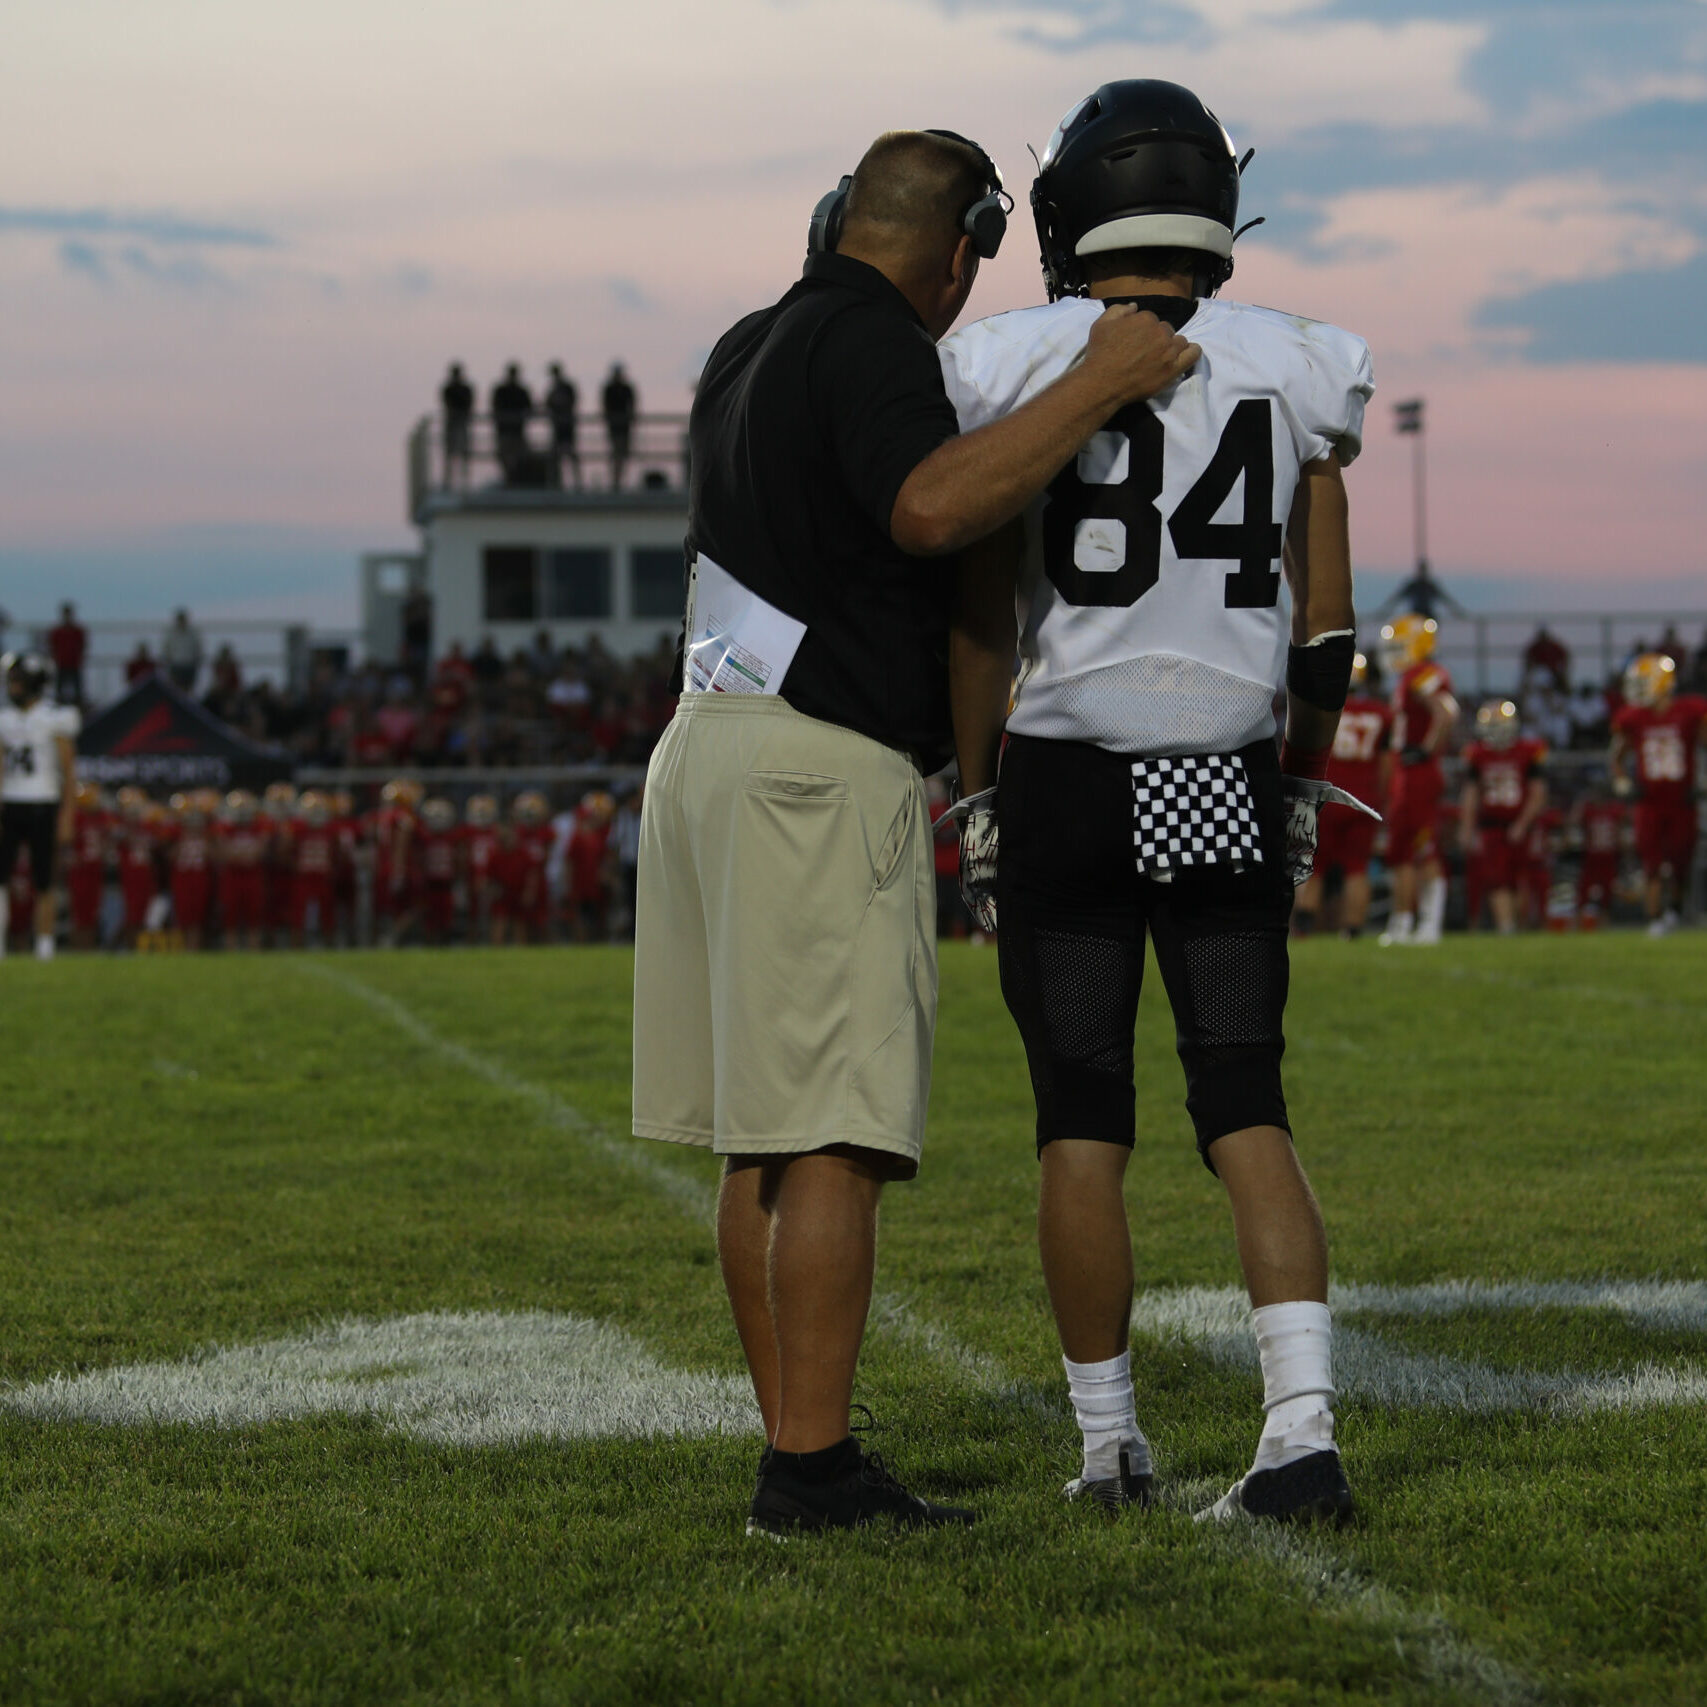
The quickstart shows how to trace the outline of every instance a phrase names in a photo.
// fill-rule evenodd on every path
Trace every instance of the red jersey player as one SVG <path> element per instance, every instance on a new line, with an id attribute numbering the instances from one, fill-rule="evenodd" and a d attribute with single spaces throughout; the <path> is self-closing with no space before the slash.
<path id="1" fill-rule="evenodd" d="M 1384 662 L 1395 677 L 1393 742 L 1400 758 L 1387 817 L 1389 862 L 1392 872 L 1392 917 L 1381 944 L 1433 944 L 1439 941 L 1446 897 L 1437 830 L 1444 780 L 1440 759 L 1459 712 L 1447 672 L 1433 658 L 1438 626 L 1433 619 L 1410 612 L 1382 628 Z"/>
<path id="2" fill-rule="evenodd" d="M 283 780 L 267 785 L 262 797 L 257 822 L 267 838 L 267 855 L 265 863 L 265 916 L 263 946 L 276 946 L 280 933 L 290 929 L 294 891 L 290 844 L 298 797 L 296 785 Z"/>
<path id="3" fill-rule="evenodd" d="M 527 791 L 517 797 L 512 807 L 512 822 L 504 828 L 493 866 L 498 890 L 493 909 L 493 941 L 544 941 L 549 921 L 549 897 L 545 871 L 550 846 L 549 806 L 544 796 L 536 791 Z"/>
<path id="4" fill-rule="evenodd" d="M 380 806 L 370 819 L 370 836 L 374 849 L 373 907 L 383 946 L 394 946 L 405 935 L 412 920 L 414 897 L 414 839 L 417 826 L 415 816 L 423 791 L 420 784 L 407 778 L 387 782 L 381 792 Z"/>
<path id="5" fill-rule="evenodd" d="M 1636 796 L 1635 837 L 1647 885 L 1649 935 L 1664 935 L 1677 926 L 1683 887 L 1691 866 L 1697 833 L 1696 781 L 1700 771 L 1697 751 L 1707 737 L 1707 700 L 1695 695 L 1676 695 L 1676 664 L 1667 656 L 1650 652 L 1635 659 L 1627 668 L 1623 684 L 1626 704 L 1614 718 L 1610 762 L 1616 790 Z"/>
<path id="6" fill-rule="evenodd" d="M 496 881 L 493 862 L 499 846 L 497 800 L 489 794 L 478 794 L 467 800 L 466 821 L 461 832 L 463 863 L 467 881 L 470 940 L 490 939 L 492 927 L 492 908 L 496 893 Z"/>
<path id="7" fill-rule="evenodd" d="M 165 835 L 174 921 L 183 935 L 185 948 L 194 951 L 201 949 L 212 899 L 213 865 L 213 839 L 205 797 L 198 795 L 175 795 L 170 803 L 174 821 Z"/>
<path id="8" fill-rule="evenodd" d="M 259 822 L 259 803 L 252 792 L 237 788 L 226 795 L 216 833 L 217 888 L 224 946 L 228 948 L 245 947 L 258 950 L 266 917 L 266 866 L 270 838 Z"/>
<path id="9" fill-rule="evenodd" d="M 1354 657 L 1350 692 L 1340 716 L 1327 771 L 1328 780 L 1378 811 L 1384 811 L 1395 760 L 1390 748 L 1395 716 L 1392 706 L 1366 693 L 1368 662 L 1361 652 Z M 1368 869 L 1379 822 L 1338 804 L 1322 808 L 1314 874 L 1298 893 L 1294 916 L 1302 931 L 1308 931 L 1320 909 L 1325 877 L 1338 868 L 1342 881 L 1336 920 L 1342 936 L 1357 937 L 1366 921 L 1369 897 Z"/>
<path id="10" fill-rule="evenodd" d="M 138 787 L 120 790 L 122 820 L 117 837 L 120 880 L 124 903 L 124 937 L 127 946 L 134 948 L 138 934 L 149 925 L 149 911 L 160 889 L 157 859 L 159 849 L 160 811 Z"/>
<path id="11" fill-rule="evenodd" d="M 1465 778 L 1462 796 L 1460 838 L 1467 860 L 1478 867 L 1477 889 L 1486 892 L 1495 930 L 1508 935 L 1518 928 L 1518 893 L 1524 888 L 1530 831 L 1547 804 L 1547 787 L 1543 769 L 1545 743 L 1521 736 L 1518 710 L 1510 700 L 1482 706 L 1476 716 L 1477 738 L 1464 751 Z M 1473 929 L 1480 920 L 1473 914 L 1470 922 Z"/>
<path id="12" fill-rule="evenodd" d="M 313 909 L 319 941 L 328 947 L 334 940 L 334 892 L 339 850 L 339 833 L 332 816 L 332 802 L 319 790 L 306 790 L 297 803 L 297 811 L 282 840 L 282 855 L 291 879 L 289 920 L 293 943 L 300 948 L 306 942 L 308 914 Z"/>
<path id="13" fill-rule="evenodd" d="M 1578 916 L 1580 929 L 1596 929 L 1609 911 L 1615 893 L 1628 813 L 1624 804 L 1598 791 L 1575 807 L 1573 829 L 1580 840 L 1581 860 L 1578 882 Z"/>
<path id="14" fill-rule="evenodd" d="M 105 883 L 113 820 L 109 806 L 97 787 L 87 782 L 76 785 L 76 804 L 72 843 L 67 851 L 66 870 L 72 946 L 83 950 L 97 947 L 100 907 Z"/>
<path id="15" fill-rule="evenodd" d="M 450 938 L 455 915 L 455 890 L 460 868 L 461 837 L 458 832 L 456 808 L 450 801 L 437 797 L 428 799 L 420 808 L 415 844 L 423 934 L 428 944 L 442 944 Z"/>
<path id="16" fill-rule="evenodd" d="M 574 941 L 605 941 L 608 936 L 610 895 L 611 889 L 608 856 L 611 827 L 615 812 L 614 798 L 605 791 L 593 791 L 582 798 L 566 848 L 568 875 L 568 915 Z"/>

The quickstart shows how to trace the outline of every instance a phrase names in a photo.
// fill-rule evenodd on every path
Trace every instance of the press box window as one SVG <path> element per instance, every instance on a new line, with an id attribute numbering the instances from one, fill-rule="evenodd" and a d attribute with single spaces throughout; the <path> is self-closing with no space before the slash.
<path id="1" fill-rule="evenodd" d="M 488 546 L 482 551 L 484 618 L 487 622 L 530 622 L 537 619 L 537 553 L 534 547 Z"/>
<path id="2" fill-rule="evenodd" d="M 684 609 L 685 597 L 683 552 L 676 548 L 636 548 L 631 553 L 631 613 L 634 619 L 680 619 Z"/>
<path id="3" fill-rule="evenodd" d="M 607 548 L 573 548 L 552 550 L 546 556 L 542 617 L 549 619 L 609 619 L 612 614 L 612 552 Z"/>

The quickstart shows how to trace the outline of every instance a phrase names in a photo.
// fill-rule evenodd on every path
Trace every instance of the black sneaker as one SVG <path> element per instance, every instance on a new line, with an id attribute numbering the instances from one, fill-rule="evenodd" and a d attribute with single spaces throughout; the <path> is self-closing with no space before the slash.
<path id="1" fill-rule="evenodd" d="M 1119 1453 L 1119 1472 L 1116 1477 L 1101 1479 L 1076 1478 L 1064 1486 L 1064 1495 L 1069 1501 L 1085 1500 L 1112 1516 L 1118 1516 L 1128 1507 L 1148 1508 L 1152 1502 L 1153 1476 L 1146 1456 L 1143 1469 L 1134 1472 L 1131 1453 L 1123 1448 Z"/>
<path id="2" fill-rule="evenodd" d="M 886 1517 L 905 1529 L 976 1523 L 978 1514 L 968 1509 L 935 1504 L 912 1494 L 889 1472 L 879 1454 L 856 1449 L 857 1458 L 846 1474 L 828 1483 L 807 1483 L 768 1459 L 762 1470 L 748 1516 L 746 1534 L 780 1539 L 812 1530 L 859 1528 Z"/>
<path id="3" fill-rule="evenodd" d="M 1276 1469 L 1250 1471 L 1212 1506 L 1196 1514 L 1196 1520 L 1226 1522 L 1245 1517 L 1306 1524 L 1321 1523 L 1343 1528 L 1354 1516 L 1354 1502 L 1336 1449 L 1312 1452 Z"/>

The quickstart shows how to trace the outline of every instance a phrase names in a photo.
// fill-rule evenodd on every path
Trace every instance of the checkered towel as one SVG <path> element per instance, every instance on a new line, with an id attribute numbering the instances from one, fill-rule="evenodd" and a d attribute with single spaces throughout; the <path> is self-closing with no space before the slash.
<path id="1" fill-rule="evenodd" d="M 1263 862 L 1254 805 L 1243 763 L 1237 754 L 1142 758 L 1132 763 L 1136 861 L 1139 872 L 1162 877 L 1181 867 L 1223 864 L 1238 868 Z"/>

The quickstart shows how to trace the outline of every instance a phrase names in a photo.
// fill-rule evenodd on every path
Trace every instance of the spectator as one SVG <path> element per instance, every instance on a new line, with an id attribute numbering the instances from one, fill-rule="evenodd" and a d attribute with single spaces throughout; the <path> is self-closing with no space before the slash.
<path id="1" fill-rule="evenodd" d="M 1525 692 L 1546 682 L 1563 691 L 1568 691 L 1570 654 L 1562 643 L 1542 623 L 1523 653 L 1523 688 Z"/>
<path id="2" fill-rule="evenodd" d="M 576 490 L 582 487 L 582 473 L 577 440 L 579 397 L 577 388 L 559 363 L 550 364 L 552 383 L 546 395 L 545 406 L 552 432 L 552 462 L 554 483 L 563 485 L 563 465 L 566 460 L 572 467 Z"/>
<path id="3" fill-rule="evenodd" d="M 424 681 L 431 650 L 433 604 L 431 595 L 418 585 L 410 591 L 403 603 L 401 614 L 402 652 L 400 663 L 411 685 L 417 687 Z"/>
<path id="4" fill-rule="evenodd" d="M 602 409 L 611 461 L 611 489 L 620 489 L 631 450 L 632 430 L 637 410 L 637 395 L 625 372 L 621 361 L 614 363 L 602 391 Z"/>
<path id="5" fill-rule="evenodd" d="M 471 663 L 464 653 L 460 641 L 454 641 L 445 656 L 439 660 L 433 673 L 433 701 L 457 715 L 465 708 L 472 689 L 474 673 Z"/>
<path id="6" fill-rule="evenodd" d="M 439 394 L 443 418 L 444 483 L 448 487 L 457 483 L 455 476 L 460 475 L 460 485 L 468 484 L 471 454 L 471 433 L 475 394 L 460 362 L 452 362 Z"/>
<path id="7" fill-rule="evenodd" d="M 1603 747 L 1609 739 L 1610 733 L 1604 693 L 1591 682 L 1584 681 L 1577 689 L 1570 706 L 1571 744 L 1573 748 L 1581 750 Z"/>
<path id="8" fill-rule="evenodd" d="M 543 627 L 537 630 L 529 658 L 530 666 L 537 680 L 547 682 L 556 675 L 558 664 L 558 654 L 549 629 Z"/>
<path id="9" fill-rule="evenodd" d="M 77 621 L 74 604 L 66 602 L 61 605 L 60 621 L 48 634 L 48 644 L 55 670 L 54 698 L 61 704 L 81 708 L 83 701 L 83 671 L 88 645 L 88 631 Z"/>
<path id="10" fill-rule="evenodd" d="M 1681 670 L 1687 662 L 1688 650 L 1674 622 L 1669 621 L 1657 644 L 1656 650 L 1663 655 L 1671 657 Z"/>
<path id="11" fill-rule="evenodd" d="M 470 662 L 479 695 L 483 704 L 491 706 L 504 673 L 504 666 L 491 634 L 483 637 Z"/>
<path id="12" fill-rule="evenodd" d="M 144 641 L 138 641 L 136 649 L 126 663 L 125 678 L 127 685 L 132 687 L 158 674 L 158 664 Z"/>
<path id="13" fill-rule="evenodd" d="M 211 668 L 212 691 L 222 697 L 234 697 L 241 691 L 242 681 L 241 667 L 229 643 L 222 643 L 214 658 Z"/>
<path id="14" fill-rule="evenodd" d="M 527 452 L 527 424 L 535 409 L 532 395 L 521 377 L 519 364 L 510 362 L 501 381 L 492 390 L 491 407 L 499 462 L 505 483 L 520 483 Z"/>
<path id="15" fill-rule="evenodd" d="M 187 609 L 179 608 L 162 641 L 161 661 L 169 679 L 182 693 L 192 693 L 205 655 L 205 648 L 199 631 L 193 627 Z"/>

